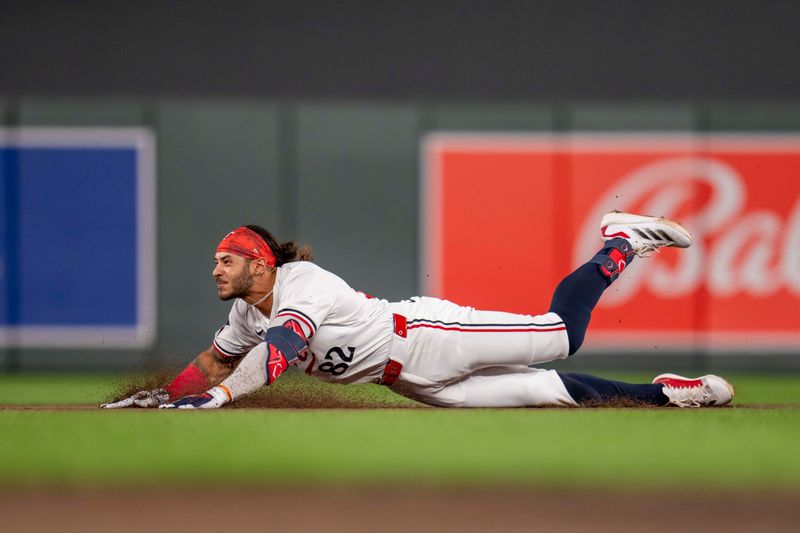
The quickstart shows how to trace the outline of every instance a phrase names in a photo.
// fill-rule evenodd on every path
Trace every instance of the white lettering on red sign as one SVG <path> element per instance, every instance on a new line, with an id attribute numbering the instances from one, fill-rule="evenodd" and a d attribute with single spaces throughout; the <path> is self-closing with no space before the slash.
<path id="1" fill-rule="evenodd" d="M 722 161 L 709 157 L 675 157 L 662 159 L 641 167 L 615 183 L 604 196 L 600 197 L 583 219 L 574 249 L 573 262 L 576 267 L 597 251 L 599 245 L 597 224 L 604 214 L 614 209 L 638 212 L 674 218 L 676 213 L 681 212 L 681 223 L 694 235 L 692 247 L 678 254 L 674 261 L 659 261 L 657 257 L 647 259 L 626 272 L 622 283 L 618 283 L 604 295 L 601 306 L 619 306 L 631 300 L 645 287 L 653 294 L 666 298 L 682 298 L 703 287 L 716 297 L 727 297 L 742 293 L 759 297 L 770 295 L 784 289 L 800 296 L 800 202 L 796 201 L 786 221 L 780 214 L 767 209 L 747 210 L 747 191 L 744 181 L 734 168 Z M 699 185 L 709 188 L 710 193 L 702 204 L 694 205 L 693 188 Z"/>

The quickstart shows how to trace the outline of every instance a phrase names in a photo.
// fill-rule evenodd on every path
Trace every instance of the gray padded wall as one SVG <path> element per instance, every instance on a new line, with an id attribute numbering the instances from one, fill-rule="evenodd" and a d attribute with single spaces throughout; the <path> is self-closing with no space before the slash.
<path id="1" fill-rule="evenodd" d="M 714 103 L 705 107 L 703 115 L 704 127 L 711 130 L 756 131 L 767 131 L 776 133 L 789 132 L 798 132 L 800 128 L 800 104 L 750 103 Z"/>
<path id="2" fill-rule="evenodd" d="M 2 96 L 0 96 L 0 127 L 7 127 L 10 118 L 10 106 L 8 101 Z M 12 355 L 13 361 L 9 360 L 9 351 L 1 347 L 0 348 L 0 372 L 9 367 L 17 364 L 18 359 L 18 355 Z M 0 205 L 2 205 L 2 200 L 0 200 Z"/>
<path id="3" fill-rule="evenodd" d="M 571 130 L 586 131 L 598 130 L 603 131 L 667 131 L 671 130 L 688 131 L 697 128 L 696 109 L 693 105 L 685 103 L 630 103 L 626 104 L 594 103 L 586 102 L 571 105 L 568 109 L 567 128 Z"/>
<path id="4" fill-rule="evenodd" d="M 15 115 L 18 125 L 43 127 L 90 126 L 102 127 L 145 126 L 146 107 L 144 101 L 134 100 L 75 99 L 71 98 L 51 99 L 23 98 L 15 106 Z M 10 366 L 25 370 L 37 369 L 102 368 L 128 368 L 141 365 L 147 355 L 141 351 L 122 350 L 36 349 L 27 349 L 18 351 Z"/>
<path id="5" fill-rule="evenodd" d="M 313 247 L 319 264 L 339 274 L 354 287 L 383 298 L 398 299 L 413 296 L 417 291 L 417 150 L 418 118 L 416 109 L 410 105 L 352 104 L 309 104 L 298 106 L 296 126 L 298 237 Z"/>
<path id="6" fill-rule="evenodd" d="M 17 105 L 19 123 L 23 126 L 140 126 L 146 125 L 146 106 L 144 101 L 138 100 L 110 99 L 55 99 L 23 98 Z"/>
<path id="7" fill-rule="evenodd" d="M 426 119 L 425 124 L 429 130 L 440 130 L 455 131 L 464 130 L 473 131 L 477 130 L 482 131 L 490 130 L 497 131 L 524 131 L 551 130 L 556 128 L 556 118 L 558 111 L 556 107 L 542 104 L 511 104 L 507 103 L 487 104 L 463 104 L 440 104 L 426 109 Z"/>
<path id="8" fill-rule="evenodd" d="M 229 102 L 217 101 L 169 101 L 160 103 L 157 109 L 159 218 L 158 269 L 159 350 L 156 362 L 188 361 L 198 352 L 209 346 L 214 333 L 227 319 L 230 302 L 219 302 L 211 276 L 215 248 L 221 238 L 233 228 L 243 224 L 255 223 L 276 231 L 280 236 L 279 211 L 281 203 L 278 193 L 279 186 L 278 111 L 277 106 L 264 102 Z"/>

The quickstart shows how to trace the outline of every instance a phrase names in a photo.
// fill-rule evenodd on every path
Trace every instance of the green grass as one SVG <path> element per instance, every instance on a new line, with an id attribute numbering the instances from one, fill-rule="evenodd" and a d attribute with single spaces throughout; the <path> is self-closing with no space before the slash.
<path id="1" fill-rule="evenodd" d="M 99 403 L 105 400 L 124 382 L 124 378 L 118 376 L 96 375 L 92 374 L 86 375 L 40 375 L 36 374 L 30 375 L 0 374 L 0 405 L 30 405 L 83 404 Z"/>
<path id="2" fill-rule="evenodd" d="M 236 410 L 185 412 L 151 410 L 101 411 L 0 411 L 0 486 L 74 486 L 189 485 L 212 481 L 216 485 L 382 485 L 386 484 L 481 485 L 490 484 L 685 488 L 687 477 L 693 480 L 690 488 L 800 488 L 800 456 L 795 449 L 800 430 L 800 377 L 736 376 L 738 399 L 742 404 L 794 404 L 778 409 L 514 409 Z M 0 403 L 100 402 L 119 385 L 114 377 L 4 377 L 0 379 Z M 345 388 L 353 394 L 392 405 L 394 397 L 380 387 Z M 286 386 L 315 387 L 296 378 Z"/>

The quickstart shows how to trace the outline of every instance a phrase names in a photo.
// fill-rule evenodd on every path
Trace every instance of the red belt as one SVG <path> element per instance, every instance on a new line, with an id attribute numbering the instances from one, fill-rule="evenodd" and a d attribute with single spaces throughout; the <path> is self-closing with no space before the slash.
<path id="1" fill-rule="evenodd" d="M 397 382 L 403 367 L 403 364 L 390 358 L 385 367 L 380 383 L 384 385 L 391 386 Z M 398 314 L 393 314 L 394 334 L 405 339 L 407 335 L 407 318 Z"/>

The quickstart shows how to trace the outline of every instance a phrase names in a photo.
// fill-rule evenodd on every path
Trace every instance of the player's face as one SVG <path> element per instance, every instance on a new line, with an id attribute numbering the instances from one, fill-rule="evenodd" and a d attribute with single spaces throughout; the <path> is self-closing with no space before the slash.
<path id="1" fill-rule="evenodd" d="M 228 253 L 217 253 L 214 258 L 215 266 L 212 275 L 216 283 L 218 291 L 218 295 L 221 300 L 228 300 L 245 296 L 249 291 L 253 284 L 253 277 L 250 271 L 250 261 L 242 257 Z"/>

